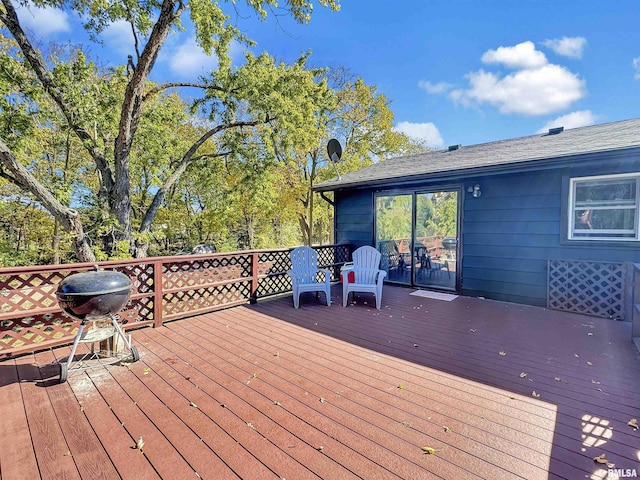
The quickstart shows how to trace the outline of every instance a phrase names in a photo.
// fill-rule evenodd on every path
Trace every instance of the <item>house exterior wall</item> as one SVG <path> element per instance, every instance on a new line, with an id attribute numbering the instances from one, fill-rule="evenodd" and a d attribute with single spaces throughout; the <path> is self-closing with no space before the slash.
<path id="1" fill-rule="evenodd" d="M 353 190 L 336 192 L 335 199 L 335 243 L 351 243 L 354 249 L 364 245 L 373 245 L 374 239 L 374 217 L 373 190 Z"/>
<path id="2" fill-rule="evenodd" d="M 640 171 L 640 158 L 622 162 L 592 162 L 542 170 L 449 179 L 451 183 L 464 183 L 465 187 L 480 183 L 482 194 L 478 199 L 465 192 L 462 199 L 461 252 L 461 294 L 540 306 L 547 305 L 547 260 L 580 260 L 610 262 L 640 262 L 640 242 L 567 241 L 567 211 L 569 178 L 575 177 L 634 172 Z M 374 242 L 374 195 L 377 190 L 387 190 L 390 186 L 382 186 L 376 189 L 355 189 L 336 192 L 336 243 L 350 242 L 356 247 Z M 409 191 L 432 186 L 434 182 L 423 182 L 405 186 Z M 403 188 L 396 183 L 392 188 Z"/>

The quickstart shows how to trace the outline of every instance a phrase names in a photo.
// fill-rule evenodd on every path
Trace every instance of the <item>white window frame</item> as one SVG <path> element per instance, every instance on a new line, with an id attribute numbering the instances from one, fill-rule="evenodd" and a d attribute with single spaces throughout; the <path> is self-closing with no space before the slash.
<path id="1" fill-rule="evenodd" d="M 570 178 L 569 191 L 569 199 L 567 212 L 568 218 L 568 239 L 576 241 L 639 242 L 640 238 L 640 172 L 634 173 Z M 635 179 L 636 189 L 635 204 L 622 207 L 635 210 L 633 230 L 597 230 L 593 233 L 601 233 L 602 235 L 588 237 L 575 235 L 582 232 L 575 229 L 574 224 L 575 214 L 576 210 L 584 210 L 584 205 L 576 207 L 575 202 L 575 194 L 577 186 L 582 183 L 598 181 L 600 180 L 607 181 L 615 180 L 617 179 Z M 620 209 L 620 205 L 601 205 L 594 208 L 602 210 L 607 209 Z M 622 233 L 630 234 L 634 237 L 619 237 L 610 235 L 618 235 Z"/>

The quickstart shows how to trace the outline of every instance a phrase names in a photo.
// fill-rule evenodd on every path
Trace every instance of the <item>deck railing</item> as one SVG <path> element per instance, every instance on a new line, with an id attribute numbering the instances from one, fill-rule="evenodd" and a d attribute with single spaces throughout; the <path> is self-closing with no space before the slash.
<path id="1" fill-rule="evenodd" d="M 164 322 L 255 301 L 262 298 L 291 291 L 291 282 L 285 271 L 291 268 L 289 256 L 290 249 L 244 251 L 202 255 L 187 255 L 167 257 L 154 257 L 121 261 L 97 262 L 99 268 L 121 271 L 131 278 L 133 285 L 131 299 L 119 316 L 124 327 L 161 326 Z M 69 317 L 59 308 L 55 294 L 59 282 L 69 275 L 94 269 L 95 263 L 74 264 L 5 268 L 0 269 L 0 358 L 21 354 L 71 342 L 78 329 L 79 322 Z M 350 259 L 350 245 L 328 245 L 314 247 L 318 253 L 318 266 L 331 269 L 333 282 L 339 279 L 339 267 Z"/>

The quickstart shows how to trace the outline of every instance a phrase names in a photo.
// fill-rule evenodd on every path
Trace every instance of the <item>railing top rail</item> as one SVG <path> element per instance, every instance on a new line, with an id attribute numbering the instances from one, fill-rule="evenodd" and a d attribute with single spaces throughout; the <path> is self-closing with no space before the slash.
<path id="1" fill-rule="evenodd" d="M 64 264 L 10 267 L 4 267 L 0 268 L 0 275 L 11 275 L 27 273 L 31 273 L 35 271 L 42 272 L 55 272 L 73 270 L 85 270 L 92 269 L 96 265 L 103 268 L 128 266 L 144 263 L 152 263 L 156 262 L 167 263 L 181 261 L 188 261 L 196 259 L 223 257 L 237 257 L 246 256 L 255 253 L 284 252 L 289 251 L 296 247 L 286 247 L 288 248 L 270 249 L 259 249 L 229 252 L 219 252 L 212 254 L 195 254 L 149 257 L 121 260 Z M 342 246 L 346 246 L 349 244 L 333 244 L 331 245 L 314 245 L 313 248 L 325 248 Z"/>

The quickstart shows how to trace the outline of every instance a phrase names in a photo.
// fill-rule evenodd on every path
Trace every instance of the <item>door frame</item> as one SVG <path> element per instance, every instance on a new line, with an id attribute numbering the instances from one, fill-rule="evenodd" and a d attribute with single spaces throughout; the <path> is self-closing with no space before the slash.
<path id="1" fill-rule="evenodd" d="M 421 194 L 448 191 L 453 191 L 457 192 L 457 234 L 456 257 L 456 265 L 454 286 L 453 290 L 448 288 L 437 288 L 437 286 L 432 286 L 416 285 L 415 279 L 413 261 L 411 266 L 410 283 L 399 283 L 385 279 L 385 283 L 395 284 L 432 290 L 438 290 L 453 293 L 459 293 L 461 288 L 463 251 L 462 238 L 464 196 L 465 192 L 464 185 L 460 183 L 449 183 L 447 184 L 432 185 L 421 187 L 394 189 L 389 189 L 374 191 L 373 200 L 373 245 L 377 245 L 377 201 L 378 197 L 405 195 L 411 195 L 412 200 L 411 217 L 411 233 L 410 244 L 411 252 L 414 252 L 414 245 L 417 214 L 417 195 Z"/>

